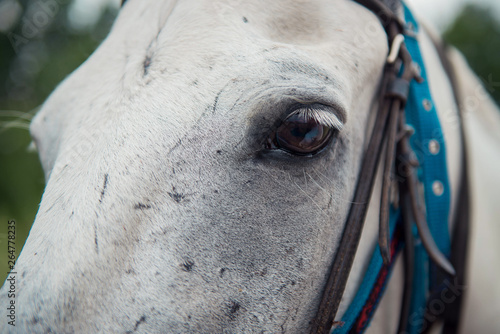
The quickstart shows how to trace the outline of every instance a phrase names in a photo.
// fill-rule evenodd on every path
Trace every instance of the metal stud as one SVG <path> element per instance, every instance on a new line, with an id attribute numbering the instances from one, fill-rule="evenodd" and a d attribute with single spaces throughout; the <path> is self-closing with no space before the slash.
<path id="1" fill-rule="evenodd" d="M 412 62 L 413 68 L 414 66 L 415 71 L 419 77 L 421 74 L 421 69 L 420 65 L 416 62 Z"/>
<path id="2" fill-rule="evenodd" d="M 432 107 L 432 102 L 430 100 L 426 99 L 424 99 L 422 103 L 423 103 L 423 106 L 426 111 L 431 111 Z"/>
<path id="3" fill-rule="evenodd" d="M 432 139 L 431 141 L 430 139 L 428 146 L 429 152 L 433 155 L 435 155 L 439 153 L 440 149 L 440 145 L 438 141 L 434 139 Z"/>
<path id="4" fill-rule="evenodd" d="M 444 188 L 443 184 L 439 181 L 434 181 L 432 185 L 432 190 L 435 196 L 441 196 L 444 192 Z"/>

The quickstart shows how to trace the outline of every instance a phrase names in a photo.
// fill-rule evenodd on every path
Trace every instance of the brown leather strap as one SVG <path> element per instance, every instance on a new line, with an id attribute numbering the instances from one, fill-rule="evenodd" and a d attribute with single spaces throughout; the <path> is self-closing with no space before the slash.
<path id="1" fill-rule="evenodd" d="M 374 183 L 377 168 L 382 151 L 382 146 L 386 133 L 388 116 L 391 109 L 400 109 L 400 101 L 391 101 L 386 98 L 386 102 L 379 111 L 377 115 L 369 144 L 364 157 L 353 201 L 351 208 L 338 250 L 333 263 L 316 317 L 313 321 L 310 333 L 328 333 L 331 328 L 342 297 L 358 245 Z M 393 69 L 386 69 L 387 73 Z"/>
<path id="2" fill-rule="evenodd" d="M 405 156 L 407 161 L 411 160 L 412 152 L 407 135 L 395 135 L 405 131 L 405 118 L 404 109 L 410 83 L 413 79 L 420 79 L 413 66 L 411 57 L 403 42 L 397 54 L 396 62 L 387 63 L 384 73 L 383 82 L 384 102 L 379 106 L 368 147 L 363 160 L 353 201 L 339 246 L 333 262 L 316 316 L 311 325 L 311 333 L 329 333 L 344 292 L 358 246 L 372 192 L 382 150 L 386 144 L 386 164 L 383 178 L 381 212 L 381 218 L 379 230 L 379 243 L 384 262 L 389 263 L 389 230 L 388 221 L 390 177 L 394 162 L 395 146 L 399 155 Z M 415 221 L 424 246 L 433 262 L 450 275 L 455 275 L 454 268 L 437 247 L 427 225 L 423 208 L 419 205 L 417 185 L 418 180 L 412 167 L 410 171 L 403 179 L 403 185 L 399 192 L 400 202 L 404 203 L 402 213 L 407 225 Z M 355 0 L 378 15 L 387 33 L 389 45 L 393 44 L 395 37 L 403 32 L 403 26 L 395 14 L 378 0 Z M 411 286 L 407 279 L 405 286 L 405 301 L 400 319 L 406 323 L 408 315 Z M 407 253 L 406 259 L 412 261 L 412 253 Z M 403 68 L 403 73 L 398 78 L 399 68 Z M 408 276 L 408 270 L 412 263 L 408 263 L 406 267 Z M 407 226 L 405 234 L 409 233 Z M 412 238 L 407 234 L 408 240 Z"/>
<path id="3" fill-rule="evenodd" d="M 389 115 L 397 115 L 404 106 L 404 101 L 388 92 L 391 86 L 397 78 L 398 68 L 393 64 L 387 64 L 384 71 L 382 91 L 385 97 L 377 113 L 370 140 L 364 156 L 353 200 L 353 204 L 351 207 L 338 249 L 331 267 L 327 281 L 315 319 L 312 321 L 310 333 L 329 333 L 333 324 L 334 319 L 341 301 L 358 246 L 374 184 L 380 158 L 387 135 Z M 391 45 L 394 37 L 403 30 L 396 15 L 378 1 L 364 1 L 357 1 L 372 10 L 384 15 L 384 19 L 388 18 L 388 23 L 382 22 L 388 36 L 389 45 Z M 411 66 L 408 64 L 406 72 Z M 391 124 L 393 123 L 391 116 Z"/>

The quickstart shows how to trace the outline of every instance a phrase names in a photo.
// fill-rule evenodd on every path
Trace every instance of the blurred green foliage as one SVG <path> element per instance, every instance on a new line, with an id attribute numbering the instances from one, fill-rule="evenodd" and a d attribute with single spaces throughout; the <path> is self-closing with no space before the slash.
<path id="1" fill-rule="evenodd" d="M 481 79 L 485 87 L 493 97 L 498 105 L 500 105 L 500 22 L 491 14 L 495 11 L 485 7 L 480 7 L 473 5 L 466 5 L 442 36 L 449 43 L 457 47 L 464 55 L 467 59 L 471 67 Z"/>
<path id="2" fill-rule="evenodd" d="M 89 56 L 108 32 L 116 14 L 116 9 L 107 8 L 95 24 L 86 29 L 75 29 L 69 20 L 68 11 L 72 2 L 68 0 L 57 0 L 58 6 L 53 8 L 42 7 L 40 0 L 0 0 L 0 5 L 8 2 L 20 4 L 18 12 L 11 8 L 11 13 L 0 13 L 0 21 L 16 16 L 14 22 L 8 29 L 0 33 L 0 279 L 2 283 L 7 273 L 7 221 L 13 219 L 17 221 L 16 238 L 16 252 L 19 253 L 36 214 L 44 186 L 44 177 L 36 153 L 27 152 L 27 148 L 31 140 L 27 129 L 32 115 L 56 86 L 60 82 Z M 467 57 L 471 66 L 483 80 L 487 88 L 495 97 L 496 101 L 500 102 L 500 87 L 495 86 L 494 80 L 500 81 L 500 33 L 499 24 L 491 15 L 488 9 L 472 6 L 466 6 L 444 35 L 447 41 L 457 46 Z"/>

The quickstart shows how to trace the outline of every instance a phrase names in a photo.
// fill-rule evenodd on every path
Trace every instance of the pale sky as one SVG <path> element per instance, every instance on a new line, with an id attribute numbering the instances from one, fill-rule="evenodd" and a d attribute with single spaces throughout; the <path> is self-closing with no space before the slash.
<path id="1" fill-rule="evenodd" d="M 473 3 L 492 7 L 497 17 L 500 18 L 500 0 L 405 0 L 411 4 L 419 16 L 432 24 L 441 31 L 448 25 L 466 3 Z M 88 24 L 92 24 L 99 17 L 99 13 L 104 9 L 107 4 L 111 4 L 118 7 L 122 0 L 75 0 L 72 6 L 71 14 L 71 18 L 75 23 L 76 27 L 82 27 Z"/>

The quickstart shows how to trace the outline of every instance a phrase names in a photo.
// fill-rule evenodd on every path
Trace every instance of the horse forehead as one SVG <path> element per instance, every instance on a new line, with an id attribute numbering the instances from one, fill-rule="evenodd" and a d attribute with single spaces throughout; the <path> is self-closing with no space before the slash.
<path id="1" fill-rule="evenodd" d="M 148 125 L 148 115 L 168 115 L 171 120 L 179 120 L 186 125 L 192 124 L 213 100 L 224 85 L 235 77 L 256 75 L 271 76 L 285 67 L 266 67 L 266 60 L 286 61 L 288 57 L 304 60 L 313 66 L 320 65 L 332 70 L 337 80 L 347 86 L 354 81 L 366 80 L 366 73 L 357 75 L 352 72 L 373 71 L 386 51 L 384 33 L 373 14 L 349 1 L 279 1 L 268 3 L 259 0 L 249 1 L 185 1 L 131 1 L 126 4 L 106 41 L 52 96 L 32 126 L 35 137 L 45 137 L 41 150 L 43 162 L 43 146 L 50 147 L 53 155 L 60 142 L 81 140 L 72 134 L 86 128 L 89 137 L 106 123 L 116 128 L 116 115 L 130 115 L 129 123 Z M 352 45 L 353 32 L 362 32 L 359 45 Z M 60 132 L 71 133 L 70 139 L 61 139 Z M 358 67 L 360 61 L 373 64 Z"/>
<path id="2" fill-rule="evenodd" d="M 242 34 L 252 35 L 258 38 L 295 45 L 313 45 L 330 40 L 333 33 L 341 31 L 360 30 L 372 29 L 371 22 L 376 21 L 375 17 L 371 12 L 352 1 L 344 0 L 301 0 L 297 1 L 281 0 L 272 1 L 258 0 L 243 1 L 211 0 L 173 0 L 169 1 L 131 1 L 124 6 L 117 21 L 116 27 L 128 41 L 130 45 L 147 46 L 153 37 L 157 41 L 166 36 L 170 43 L 175 42 L 190 45 L 194 40 L 199 48 L 207 44 L 213 47 L 212 42 L 234 44 L 234 37 L 241 38 Z M 346 33 L 349 37 L 349 46 L 353 46 L 352 34 Z M 207 43 L 200 43 L 201 39 Z"/>
<path id="3" fill-rule="evenodd" d="M 216 82 L 225 82 L 246 71 L 255 63 L 263 67 L 266 59 L 284 60 L 288 57 L 306 59 L 308 63 L 338 69 L 334 75 L 346 81 L 356 80 L 349 65 L 358 66 L 360 62 L 365 62 L 365 66 L 359 66 L 355 71 L 374 70 L 379 62 L 373 60 L 386 52 L 385 35 L 373 14 L 351 1 L 337 0 L 279 1 L 267 2 L 259 0 L 247 1 L 179 1 L 129 1 L 124 7 L 108 38 L 83 66 L 72 75 L 73 80 L 67 80 L 58 90 L 60 94 L 49 101 L 48 105 L 83 103 L 88 104 L 65 108 L 84 113 L 92 112 L 102 115 L 99 109 L 112 108 L 111 103 L 131 106 L 133 98 L 139 96 L 142 104 L 173 102 L 173 97 L 181 99 L 188 94 L 173 94 L 167 88 L 177 88 L 186 93 L 186 88 L 201 79 L 208 79 L 209 85 L 193 87 L 197 92 L 211 97 L 218 91 L 204 92 Z M 145 87 L 155 80 L 159 81 L 163 89 L 149 90 Z M 278 67 L 274 67 L 270 72 L 279 72 Z M 263 72 L 263 76 L 276 73 Z M 64 110 L 64 106 L 54 109 Z M 86 99 L 93 103 L 86 103 Z"/>
<path id="4" fill-rule="evenodd" d="M 130 28 L 129 32 L 138 33 L 133 27 L 147 19 L 150 26 L 140 31 L 146 35 L 151 31 L 162 29 L 167 25 L 179 27 L 189 26 L 196 29 L 192 33 L 199 33 L 221 25 L 234 25 L 234 23 L 248 23 L 247 27 L 257 25 L 268 33 L 279 32 L 279 38 L 290 38 L 290 42 L 296 42 L 302 33 L 306 31 L 308 40 L 320 34 L 326 22 L 331 20 L 333 15 L 341 12 L 345 14 L 345 9 L 353 5 L 344 0 L 301 0 L 297 1 L 279 0 L 271 2 L 263 0 L 238 1 L 218 0 L 172 0 L 168 1 L 131 1 L 121 10 L 120 19 Z M 342 19 L 342 14 L 337 16 Z"/>

